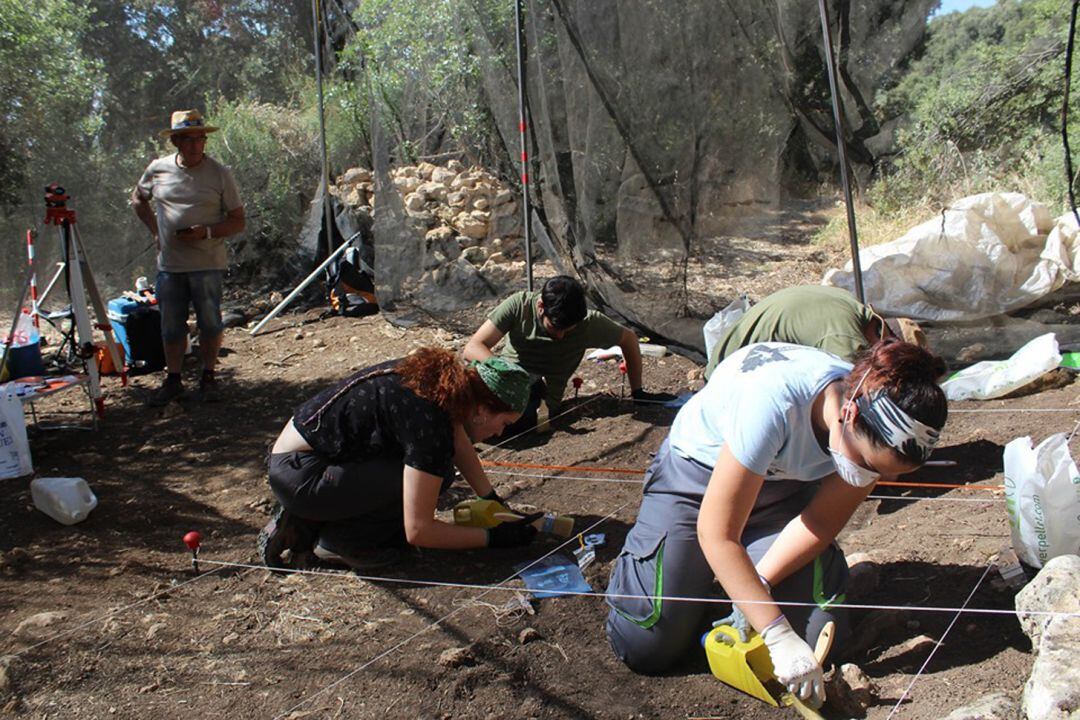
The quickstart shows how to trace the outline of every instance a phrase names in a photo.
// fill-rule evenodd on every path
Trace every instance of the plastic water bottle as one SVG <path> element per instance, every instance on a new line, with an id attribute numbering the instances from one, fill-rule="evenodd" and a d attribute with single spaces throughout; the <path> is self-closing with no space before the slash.
<path id="1" fill-rule="evenodd" d="M 65 525 L 71 525 L 85 520 L 89 513 L 97 506 L 98 500 L 84 479 L 73 477 L 52 477 L 48 478 L 36 478 L 31 483 L 31 495 L 35 507 L 53 519 Z"/>

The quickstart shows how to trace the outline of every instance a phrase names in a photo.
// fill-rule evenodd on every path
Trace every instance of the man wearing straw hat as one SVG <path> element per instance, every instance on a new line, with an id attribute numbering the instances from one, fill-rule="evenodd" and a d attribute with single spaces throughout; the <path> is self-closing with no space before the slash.
<path id="1" fill-rule="evenodd" d="M 243 232 L 245 225 L 244 209 L 232 171 L 205 154 L 207 136 L 219 128 L 205 124 L 202 114 L 195 109 L 172 112 L 170 127 L 158 134 L 168 138 L 177 152 L 150 162 L 133 192 L 131 202 L 135 213 L 153 235 L 158 251 L 158 270 L 156 293 L 162 317 L 162 335 L 167 367 L 167 378 L 148 404 L 162 406 L 183 394 L 181 371 L 187 340 L 188 306 L 194 307 L 199 333 L 199 353 L 203 365 L 198 394 L 204 400 L 217 400 L 218 388 L 214 372 L 223 334 L 221 306 L 223 276 L 228 264 L 224 238 Z"/>

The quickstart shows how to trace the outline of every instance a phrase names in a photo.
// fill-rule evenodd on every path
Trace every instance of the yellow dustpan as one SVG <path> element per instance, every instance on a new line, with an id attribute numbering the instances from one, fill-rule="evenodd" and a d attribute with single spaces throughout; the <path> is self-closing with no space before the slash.
<path id="1" fill-rule="evenodd" d="M 818 713 L 781 687 L 776 680 L 769 652 L 760 635 L 751 631 L 746 642 L 741 641 L 737 630 L 731 626 L 721 625 L 716 627 L 702 639 L 712 674 L 726 684 L 776 707 L 793 706 L 805 718 L 821 718 Z M 823 662 L 831 647 L 835 626 L 830 620 L 822 629 L 815 646 L 814 654 L 819 664 Z M 767 689 L 766 684 L 778 690 L 776 694 Z"/>
<path id="2" fill-rule="evenodd" d="M 776 707 L 780 707 L 778 701 L 765 687 L 762 681 L 774 678 L 773 668 L 767 647 L 759 634 L 752 632 L 746 642 L 740 641 L 737 629 L 727 625 L 719 625 L 709 632 L 702 640 L 712 674 L 726 684 Z"/>

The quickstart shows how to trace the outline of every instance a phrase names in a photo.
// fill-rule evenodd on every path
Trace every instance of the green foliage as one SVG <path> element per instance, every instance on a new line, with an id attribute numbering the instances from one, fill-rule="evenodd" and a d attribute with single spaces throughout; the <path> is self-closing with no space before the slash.
<path id="1" fill-rule="evenodd" d="M 311 190 L 318 182 L 321 165 L 316 114 L 292 107 L 240 100 L 219 99 L 208 104 L 208 113 L 222 129 L 213 135 L 208 153 L 233 170 L 245 204 L 247 228 L 243 235 L 232 243 L 234 273 L 244 280 L 277 272 L 288 258 L 295 238 L 307 214 Z"/>
<path id="2" fill-rule="evenodd" d="M 89 29 L 89 11 L 85 2 L 66 0 L 43 0 L 29 4 L 18 0 L 0 0 L 0 204 L 9 217 L 20 202 L 38 194 L 35 187 L 50 171 L 66 160 L 65 148 L 54 140 L 61 138 L 74 145 L 88 145 L 100 120 L 94 101 L 94 91 L 100 80 L 100 64 L 82 52 L 79 39 Z"/>
<path id="3" fill-rule="evenodd" d="M 457 149 L 482 146 L 489 129 L 486 115 L 479 105 L 479 68 L 470 44 L 469 26 L 461 20 L 463 13 L 482 12 L 487 0 L 468 5 L 465 0 L 360 0 L 353 14 L 353 21 L 359 28 L 341 56 L 343 74 L 349 78 L 355 95 L 349 99 L 352 108 L 362 108 L 370 116 L 367 101 L 359 98 L 365 91 L 376 100 L 376 106 L 399 159 L 404 162 L 412 162 L 425 155 L 445 149 L 448 140 Z"/>
<path id="4" fill-rule="evenodd" d="M 879 107 L 886 116 L 903 115 L 907 119 L 898 136 L 901 152 L 870 192 L 870 199 L 880 211 L 893 212 L 911 205 L 944 205 L 959 196 L 991 190 L 1021 190 L 1059 210 L 1065 208 L 1066 187 L 1059 131 L 1063 85 L 1062 68 L 1068 28 L 1068 6 L 1056 0 L 1000 0 L 995 6 L 946 15 L 931 21 L 924 51 L 895 88 L 878 98 Z M 1077 138 L 1080 127 L 1070 120 L 1070 132 Z"/>

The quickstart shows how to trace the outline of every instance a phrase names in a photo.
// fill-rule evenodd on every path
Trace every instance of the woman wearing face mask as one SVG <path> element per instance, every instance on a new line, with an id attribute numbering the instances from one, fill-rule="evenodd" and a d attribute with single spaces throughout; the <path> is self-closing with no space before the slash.
<path id="1" fill-rule="evenodd" d="M 367 570 L 393 561 L 405 543 L 421 547 L 449 549 L 524 545 L 533 539 L 537 530 L 526 523 L 504 523 L 489 530 L 451 525 L 434 518 L 437 499 L 453 483 L 455 466 L 479 497 L 499 499 L 483 470 L 472 443 L 498 434 L 519 417 L 527 401 L 533 378 L 519 366 L 498 357 L 466 365 L 451 350 L 422 348 L 404 358 L 367 368 L 302 404 L 277 438 L 269 458 L 269 484 L 280 505 L 258 539 L 259 552 L 268 567 L 283 567 L 283 551 L 312 551 L 321 560 Z"/>
<path id="2" fill-rule="evenodd" d="M 693 598 L 709 597 L 714 576 L 728 597 L 742 600 L 725 621 L 744 632 L 752 628 L 763 635 L 779 680 L 814 706 L 823 702 L 822 671 L 810 647 L 827 621 L 836 622 L 838 644 L 847 631 L 846 612 L 830 605 L 843 601 L 848 566 L 834 539 L 879 479 L 891 479 L 921 467 L 933 449 L 947 416 L 946 398 L 936 382 L 946 369 L 942 360 L 914 345 L 890 338 L 875 345 L 853 366 L 821 350 L 771 342 L 743 348 L 719 365 L 706 386 L 681 409 L 646 476 L 639 515 L 613 568 L 609 588 L 608 636 L 617 655 L 636 672 L 662 672 L 697 648 L 701 634 L 716 617 L 715 603 L 661 600 L 675 596 Z M 809 603 L 813 606 L 779 606 L 775 602 Z"/>

